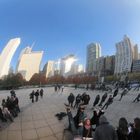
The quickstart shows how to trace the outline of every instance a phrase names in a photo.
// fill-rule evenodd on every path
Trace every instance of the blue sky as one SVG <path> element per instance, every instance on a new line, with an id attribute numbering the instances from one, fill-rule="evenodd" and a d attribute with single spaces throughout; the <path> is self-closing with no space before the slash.
<path id="1" fill-rule="evenodd" d="M 10 39 L 16 37 L 21 37 L 21 43 L 14 56 L 11 65 L 15 68 L 21 50 L 28 45 L 31 45 L 34 41 L 35 43 L 33 50 L 43 50 L 44 54 L 42 63 L 42 67 L 48 60 L 55 60 L 64 56 L 68 54 L 75 54 L 78 58 L 80 63 L 85 65 L 86 59 L 86 47 L 89 43 L 94 42 L 99 42 L 102 47 L 102 55 L 110 55 L 115 53 L 115 43 L 121 40 L 126 33 L 134 42 L 140 44 L 140 0 L 0 0 L 0 52 L 8 41 Z"/>

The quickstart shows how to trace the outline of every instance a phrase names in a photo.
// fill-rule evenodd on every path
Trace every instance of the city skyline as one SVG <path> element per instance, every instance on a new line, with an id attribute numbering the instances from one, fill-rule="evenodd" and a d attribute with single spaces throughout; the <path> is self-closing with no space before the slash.
<path id="1" fill-rule="evenodd" d="M 48 0 L 47 2 L 38 0 L 35 2 L 32 0 L 29 2 L 14 0 L 11 1 L 7 0 L 2 0 L 0 3 L 0 15 L 1 19 L 0 28 L 0 51 L 1 51 L 10 38 L 21 37 L 21 43 L 16 52 L 12 60 L 11 64 L 15 70 L 17 62 L 19 56 L 22 49 L 29 45 L 35 42 L 33 49 L 33 51 L 39 50 L 43 50 L 44 54 L 43 61 L 41 67 L 42 68 L 47 61 L 52 60 L 56 60 L 65 56 L 69 54 L 75 54 L 79 59 L 79 63 L 86 65 L 86 46 L 91 43 L 98 42 L 102 45 L 102 52 L 103 56 L 115 54 L 115 43 L 122 39 L 125 33 L 139 46 L 140 42 L 140 32 L 139 28 L 140 18 L 139 12 L 140 2 L 137 0 L 133 1 L 125 0 L 124 1 L 120 0 L 113 2 L 110 0 L 104 2 L 100 0 L 91 1 L 93 0 L 85 1 L 74 0 L 68 1 L 60 0 L 59 2 L 55 0 Z M 56 56 L 56 52 L 58 52 Z"/>

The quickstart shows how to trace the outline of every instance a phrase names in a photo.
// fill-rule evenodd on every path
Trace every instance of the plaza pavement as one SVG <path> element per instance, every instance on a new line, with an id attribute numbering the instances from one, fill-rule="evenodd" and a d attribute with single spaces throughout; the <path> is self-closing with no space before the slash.
<path id="1" fill-rule="evenodd" d="M 86 113 L 88 114 L 88 118 L 92 116 L 92 112 L 91 108 L 96 95 L 98 94 L 102 95 L 103 93 L 104 92 L 94 91 L 90 91 L 92 90 L 87 91 L 84 89 L 78 89 L 76 90 L 72 88 L 65 88 L 63 93 L 59 92 L 60 93 L 54 93 L 54 88 L 49 87 L 47 88 L 43 88 L 44 90 L 44 95 L 43 99 L 40 99 L 40 97 L 38 102 L 32 103 L 31 102 L 29 98 L 29 94 L 34 89 L 24 89 L 16 90 L 16 94 L 19 99 L 19 105 L 21 109 L 21 113 L 19 113 L 18 117 L 15 118 L 13 123 L 7 122 L 9 123 L 2 123 L 2 129 L 0 132 L 0 140 L 63 140 L 63 129 L 67 127 L 68 125 L 68 120 L 66 116 L 62 121 L 58 121 L 56 117 L 55 118 L 55 114 L 61 112 L 65 112 L 65 108 L 64 103 L 67 102 L 67 97 L 71 91 L 73 93 L 76 95 L 80 93 L 81 95 L 85 90 L 91 97 L 90 104 L 88 105 L 86 109 Z M 118 121 L 120 117 L 126 117 L 126 118 L 129 122 L 133 122 L 133 118 L 138 117 L 140 117 L 140 103 L 132 103 L 133 99 L 135 98 L 138 93 L 139 92 L 135 92 L 131 91 L 122 99 L 121 103 L 119 100 L 120 96 L 119 94 L 114 100 L 113 104 L 107 109 L 105 114 L 107 117 L 110 123 L 115 127 L 117 127 Z M 0 91 L 0 105 L 2 100 L 4 98 L 5 98 L 10 95 L 10 91 Z M 69 139 L 68 138 L 69 134 L 66 134 L 64 140 L 71 140 Z M 73 111 L 72 109 L 73 115 L 77 112 L 74 110 Z M 34 88 L 35 91 L 38 88 Z"/>

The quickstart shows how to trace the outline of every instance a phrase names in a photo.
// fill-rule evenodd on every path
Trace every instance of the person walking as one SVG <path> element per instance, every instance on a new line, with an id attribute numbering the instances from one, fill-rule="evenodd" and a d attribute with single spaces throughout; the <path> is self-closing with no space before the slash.
<path id="1" fill-rule="evenodd" d="M 117 87 L 114 92 L 113 97 L 114 99 L 117 95 L 119 90 Z"/>
<path id="2" fill-rule="evenodd" d="M 121 96 L 119 100 L 120 102 L 122 99 L 122 97 L 126 95 L 128 91 L 128 89 L 126 87 L 121 94 Z"/>
<path id="3" fill-rule="evenodd" d="M 111 94 L 109 97 L 109 98 L 105 104 L 102 108 L 103 109 L 105 109 L 103 108 L 107 109 L 109 105 L 113 103 L 113 98 Z M 105 107 L 106 107 L 107 108 L 105 108 Z"/>
<path id="4" fill-rule="evenodd" d="M 98 104 L 100 99 L 100 95 L 97 95 L 93 104 L 93 108 L 94 107 Z"/>
<path id="5" fill-rule="evenodd" d="M 140 93 L 139 93 L 136 98 L 135 98 L 133 102 L 137 102 L 135 101 L 139 102 L 140 100 Z"/>
<path id="6" fill-rule="evenodd" d="M 116 132 L 112 125 L 111 126 L 107 120 L 107 118 L 103 115 L 102 115 L 99 120 L 99 126 L 96 128 L 94 138 L 92 139 L 97 140 L 118 140 Z"/>
<path id="7" fill-rule="evenodd" d="M 108 95 L 107 92 L 102 96 L 102 97 L 101 101 L 99 105 L 99 106 L 103 106 L 102 105 L 105 101 Z"/>

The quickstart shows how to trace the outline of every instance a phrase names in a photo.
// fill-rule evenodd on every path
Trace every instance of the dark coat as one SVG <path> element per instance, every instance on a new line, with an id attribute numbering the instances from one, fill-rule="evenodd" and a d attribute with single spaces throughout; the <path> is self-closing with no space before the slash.
<path id="1" fill-rule="evenodd" d="M 96 128 L 94 138 L 94 140 L 118 140 L 116 132 L 114 128 L 110 125 L 109 124 L 105 116 L 101 116 L 99 121 L 100 123 L 100 125 Z"/>
<path id="2" fill-rule="evenodd" d="M 68 96 L 68 101 L 71 103 L 73 103 L 75 98 L 73 94 Z"/>
<path id="3" fill-rule="evenodd" d="M 87 130 L 84 126 L 83 128 L 83 137 L 90 138 L 92 138 L 92 128 L 88 129 Z"/>

